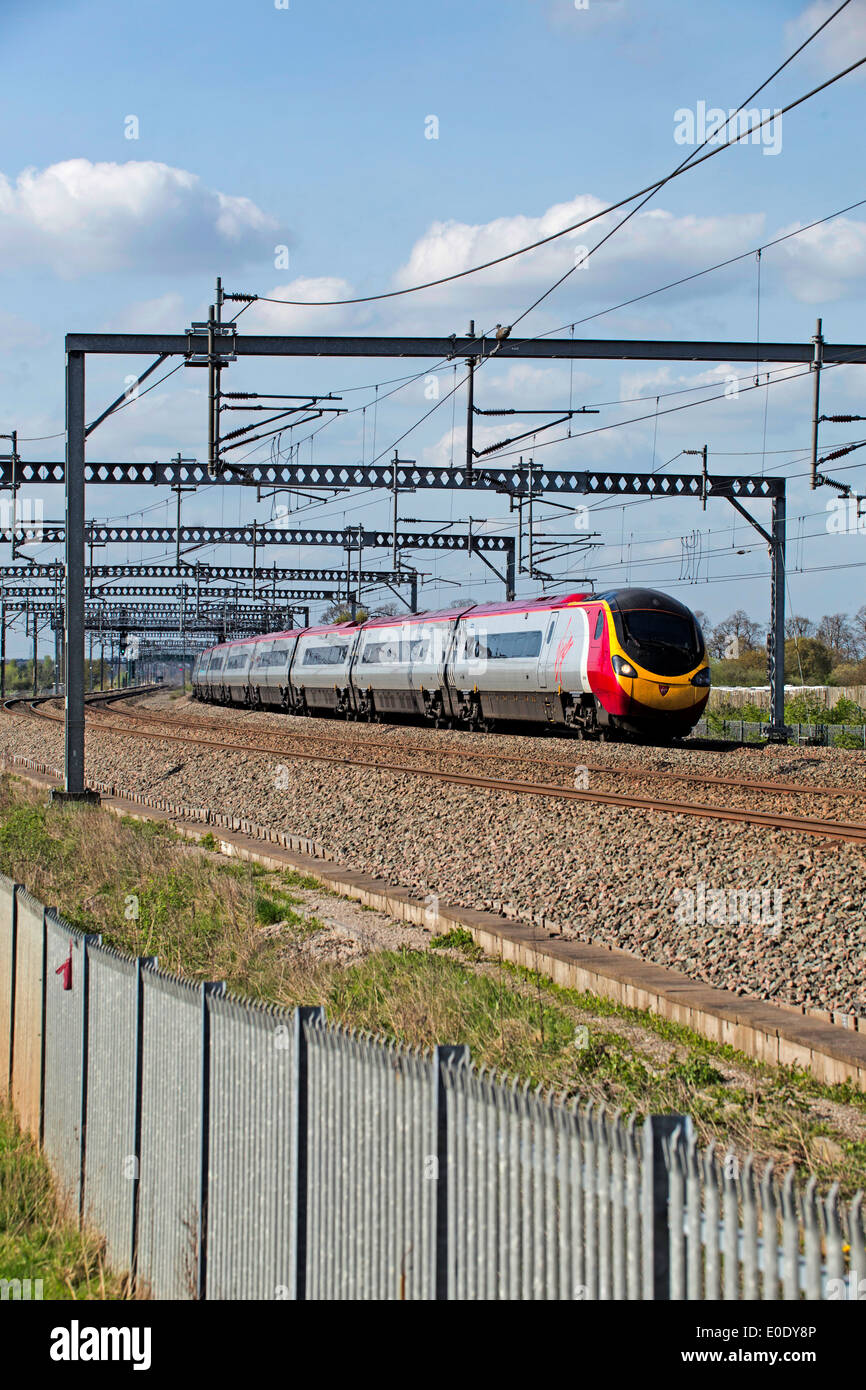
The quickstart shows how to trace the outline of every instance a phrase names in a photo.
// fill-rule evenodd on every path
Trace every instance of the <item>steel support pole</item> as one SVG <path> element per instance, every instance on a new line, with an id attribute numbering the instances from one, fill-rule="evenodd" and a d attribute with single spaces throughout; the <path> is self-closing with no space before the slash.
<path id="1" fill-rule="evenodd" d="M 768 646 L 768 668 L 770 691 L 771 721 L 768 734 L 771 739 L 782 742 L 788 741 L 784 717 L 785 681 L 785 595 L 786 573 L 786 497 L 783 493 L 772 500 L 771 597 L 770 632 Z"/>
<path id="2" fill-rule="evenodd" d="M 814 359 L 811 365 L 813 376 L 813 405 L 811 451 L 811 487 L 814 491 L 818 485 L 818 444 L 820 400 L 820 383 L 823 360 L 823 352 L 822 319 L 818 318 L 816 324 L 816 332 L 812 340 L 814 347 Z"/>
<path id="3" fill-rule="evenodd" d="M 467 413 L 465 466 L 468 474 L 472 474 L 474 462 L 474 373 L 477 360 L 476 356 L 470 356 L 467 360 L 466 364 L 468 368 L 467 393 Z M 475 324 L 474 319 L 469 325 L 469 335 L 474 338 Z"/>
<path id="4" fill-rule="evenodd" d="M 65 727 L 64 792 L 67 797 L 83 797 L 85 793 L 84 770 L 85 741 L 84 718 L 84 672 L 85 638 L 84 614 L 85 584 L 85 353 L 71 350 L 67 356 L 66 381 L 67 440 L 65 490 L 66 497 L 65 580 Z"/>
<path id="5" fill-rule="evenodd" d="M 6 696 L 6 607 L 4 598 L 0 598 L 0 700 L 5 700 Z"/>

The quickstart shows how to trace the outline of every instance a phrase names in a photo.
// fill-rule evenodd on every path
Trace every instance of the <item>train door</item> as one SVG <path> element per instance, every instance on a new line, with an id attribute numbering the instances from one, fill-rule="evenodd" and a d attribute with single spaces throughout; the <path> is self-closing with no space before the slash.
<path id="1" fill-rule="evenodd" d="M 588 613 L 589 628 L 587 649 L 586 672 L 590 678 L 588 684 L 592 690 L 598 691 L 599 681 L 606 677 L 606 664 L 604 660 L 604 649 L 606 641 L 605 622 L 605 611 L 602 604 Z"/>
<path id="2" fill-rule="evenodd" d="M 554 656 L 556 649 L 556 635 L 560 613 L 551 613 L 549 620 L 545 625 L 541 648 L 538 659 L 538 672 L 537 677 L 539 690 L 548 690 L 552 688 L 554 683 Z"/>

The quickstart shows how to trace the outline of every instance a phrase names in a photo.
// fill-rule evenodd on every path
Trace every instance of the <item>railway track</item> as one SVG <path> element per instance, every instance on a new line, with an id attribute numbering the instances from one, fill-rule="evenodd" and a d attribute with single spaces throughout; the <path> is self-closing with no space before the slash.
<path id="1" fill-rule="evenodd" d="M 543 782 L 493 778 L 479 775 L 382 761 L 338 752 L 291 750 L 293 759 L 431 779 L 449 785 L 479 789 L 493 793 L 540 797 L 551 800 L 581 801 L 637 810 L 740 823 L 810 836 L 866 844 L 866 823 L 790 815 L 784 813 L 634 795 L 628 793 L 571 787 Z M 286 754 L 287 749 L 262 744 L 200 737 L 190 732 L 176 733 L 178 721 L 116 708 L 106 709 L 88 701 L 90 717 L 104 732 L 128 737 L 186 745 L 209 750 L 259 754 L 272 757 Z M 4 708 L 13 713 L 25 712 L 36 717 L 62 722 L 63 712 L 52 706 L 51 696 L 36 700 L 6 700 Z M 733 785 L 782 791 L 787 785 L 772 781 L 754 785 L 743 779 L 722 779 Z M 135 727 L 150 721 L 174 726 L 170 730 Z M 815 795 L 817 789 L 800 784 L 786 784 L 799 792 Z M 188 721 L 182 727 L 189 729 L 193 722 L 198 728 L 200 721 Z M 126 722 L 108 723 L 107 718 L 119 719 Z M 846 789 L 833 788 L 834 792 L 848 794 Z"/>
<path id="2" fill-rule="evenodd" d="M 469 749 L 401 742 L 398 750 L 431 758 L 457 759 L 474 763 L 495 764 L 516 763 L 550 769 L 572 776 L 579 768 L 600 777 L 615 778 L 630 777 L 638 780 L 695 784 L 774 794 L 782 793 L 832 799 L 866 800 L 866 789 L 794 782 L 780 779 L 755 779 L 708 773 L 649 768 L 633 764 L 608 765 L 597 763 L 528 755 L 521 750 L 514 751 Z M 293 729 L 290 725 L 273 736 L 281 742 L 272 749 L 274 753 L 286 752 L 284 741 L 337 748 L 381 749 L 393 753 L 397 747 L 392 740 L 353 734 L 351 738 L 315 731 Z M 200 718 L 188 719 L 141 710 L 138 706 L 125 708 L 125 699 L 111 703 L 111 710 L 117 710 L 130 720 L 178 728 L 237 733 L 237 721 Z"/>

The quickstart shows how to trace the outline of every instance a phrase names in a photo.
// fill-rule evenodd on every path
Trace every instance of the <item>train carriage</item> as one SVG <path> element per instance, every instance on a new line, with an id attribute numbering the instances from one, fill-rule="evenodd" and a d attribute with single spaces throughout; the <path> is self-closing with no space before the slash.
<path id="1" fill-rule="evenodd" d="M 628 588 L 597 595 L 584 593 L 368 620 L 364 625 L 337 624 L 223 643 L 203 655 L 192 680 L 196 698 L 373 719 L 407 716 L 476 729 L 488 728 L 497 720 L 560 726 L 586 737 L 634 736 L 664 740 L 688 734 L 702 714 L 709 695 L 709 666 L 700 626 L 688 608 L 669 596 L 650 589 Z"/>
<path id="2" fill-rule="evenodd" d="M 222 682 L 225 698 L 229 703 L 245 705 L 250 703 L 249 694 L 249 677 L 256 639 L 240 639 L 227 645 Z"/>
<path id="3" fill-rule="evenodd" d="M 269 635 L 257 641 L 249 676 L 251 702 L 260 707 L 291 709 L 293 705 L 289 673 L 297 642 L 301 634 L 297 631 L 287 631 Z"/>
<path id="4" fill-rule="evenodd" d="M 350 671 L 359 629 L 354 623 L 310 628 L 302 631 L 295 646 L 289 673 L 295 707 L 312 712 L 329 711 L 349 715 L 355 712 L 355 701 L 350 685 Z"/>
<path id="5" fill-rule="evenodd" d="M 191 676 L 191 681 L 193 698 L 200 699 L 206 697 L 207 690 L 206 683 L 207 671 L 210 659 L 214 649 L 210 649 L 198 654 L 193 665 Z"/>
<path id="6" fill-rule="evenodd" d="M 363 625 L 352 669 L 356 711 L 360 717 L 375 718 L 388 715 L 417 715 L 440 720 L 446 713 L 442 697 L 446 661 L 460 615 L 460 609 L 398 618 L 372 619 Z"/>
<path id="7" fill-rule="evenodd" d="M 223 669 L 226 658 L 226 646 L 223 644 L 213 648 L 209 654 L 210 658 L 204 682 L 205 698 L 212 702 L 220 702 L 224 699 L 223 690 Z"/>

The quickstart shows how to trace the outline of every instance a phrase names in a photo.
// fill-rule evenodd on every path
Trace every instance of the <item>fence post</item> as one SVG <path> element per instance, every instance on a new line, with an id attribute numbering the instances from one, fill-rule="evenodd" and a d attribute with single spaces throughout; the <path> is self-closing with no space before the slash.
<path id="1" fill-rule="evenodd" d="M 44 1144 L 45 1092 L 46 1057 L 47 988 L 46 974 L 47 968 L 47 936 L 46 919 L 47 909 L 43 906 L 41 916 L 41 1010 L 40 1033 L 40 1065 L 38 1147 L 42 1151 Z"/>
<path id="2" fill-rule="evenodd" d="M 81 980 L 82 992 L 82 1016 L 80 1109 L 79 1116 L 79 1226 L 83 1225 L 86 1171 L 86 1144 L 89 1054 L 89 949 L 91 945 L 100 945 L 102 940 L 101 934 L 85 934 L 82 946 Z"/>
<path id="3" fill-rule="evenodd" d="M 17 952 L 17 894 L 22 885 L 13 881 L 11 895 L 10 951 L 9 1016 L 8 1075 L 6 1086 L 6 1098 L 11 1110 L 12 1099 L 15 1023 L 16 987 Z"/>
<path id="4" fill-rule="evenodd" d="M 688 1138 L 691 1131 L 691 1119 L 682 1115 L 646 1116 L 643 1127 L 642 1202 L 643 1260 L 643 1300 L 670 1300 L 670 1252 L 668 1210 L 670 1182 L 665 1153 L 665 1144 L 678 1128 L 684 1138 Z"/>
<path id="5" fill-rule="evenodd" d="M 291 1172 L 294 1243 L 294 1255 L 291 1264 L 292 1287 L 290 1291 L 291 1299 L 304 1302 L 306 1296 L 308 1203 L 308 1050 L 304 1024 L 309 1023 L 326 1023 L 324 1006 L 299 1006 L 294 1010 L 293 1027 L 294 1038 L 292 1092 L 294 1119 L 294 1152 Z"/>
<path id="6" fill-rule="evenodd" d="M 208 1005 L 208 997 L 225 994 L 226 988 L 225 982 L 201 982 L 201 1015 L 200 1136 L 200 1161 L 197 1248 L 198 1252 L 197 1269 L 197 1300 L 206 1299 L 207 1251 L 207 1213 L 209 1170 L 210 1106 L 210 1015 Z"/>
<path id="7" fill-rule="evenodd" d="M 436 1145 L 435 1188 L 435 1219 L 433 1255 L 434 1259 L 433 1286 L 435 1301 L 448 1300 L 449 1244 L 448 1173 L 448 1125 L 447 1102 L 444 1077 L 446 1069 L 470 1064 L 470 1051 L 468 1045 L 440 1045 L 435 1047 L 432 1061 L 434 1077 L 434 1134 Z"/>
<path id="8" fill-rule="evenodd" d="M 135 957 L 134 989 L 135 993 L 133 1096 L 134 1094 L 133 1127 L 133 1167 L 131 1178 L 131 1234 L 129 1267 L 131 1289 L 135 1289 L 137 1274 L 140 1170 L 143 1078 L 143 968 L 158 968 L 158 957 Z"/>

